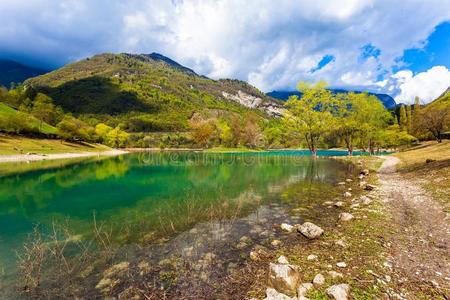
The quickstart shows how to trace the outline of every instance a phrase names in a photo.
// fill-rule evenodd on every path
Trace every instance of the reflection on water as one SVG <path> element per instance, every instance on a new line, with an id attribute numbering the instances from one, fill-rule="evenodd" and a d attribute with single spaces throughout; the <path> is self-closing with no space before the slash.
<path id="1" fill-rule="evenodd" d="M 53 221 L 67 222 L 72 231 L 86 238 L 91 234 L 93 217 L 111 227 L 115 243 L 122 245 L 130 244 L 151 245 L 156 248 L 147 249 L 147 255 L 161 259 L 161 253 L 189 255 L 196 258 L 211 250 L 207 243 L 220 241 L 221 257 L 231 256 L 233 247 L 225 247 L 231 243 L 237 245 L 243 236 L 256 240 L 273 238 L 273 225 L 282 220 L 301 222 L 298 216 L 292 219 L 287 208 L 298 207 L 311 208 L 311 216 L 319 213 L 315 206 L 326 198 L 338 196 L 332 185 L 352 171 L 351 167 L 337 161 L 323 158 L 313 159 L 287 152 L 271 153 L 219 154 L 185 153 L 139 153 L 98 160 L 72 163 L 62 167 L 36 170 L 0 177 L 0 264 L 12 266 L 14 252 L 22 243 L 35 224 L 41 224 L 44 231 L 50 229 Z M 203 233 L 199 235 L 192 234 L 192 230 Z M 228 227 L 222 228 L 224 219 Z"/>

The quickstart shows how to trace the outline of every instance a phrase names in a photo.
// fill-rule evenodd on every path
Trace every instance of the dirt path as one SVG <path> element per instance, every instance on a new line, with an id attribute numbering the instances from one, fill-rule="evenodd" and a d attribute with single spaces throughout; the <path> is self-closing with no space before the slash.
<path id="1" fill-rule="evenodd" d="M 426 299 L 450 299 L 450 226 L 449 217 L 444 213 L 440 204 L 427 194 L 416 182 L 402 178 L 400 174 L 396 173 L 396 164 L 401 161 L 395 157 L 385 157 L 385 160 L 379 171 L 379 178 L 381 186 L 380 192 L 392 217 L 392 223 L 387 226 L 387 230 L 391 231 L 391 237 L 387 244 L 389 248 L 390 255 L 387 266 L 392 266 L 393 282 L 396 287 L 396 293 L 404 299 L 424 299 L 423 294 Z"/>

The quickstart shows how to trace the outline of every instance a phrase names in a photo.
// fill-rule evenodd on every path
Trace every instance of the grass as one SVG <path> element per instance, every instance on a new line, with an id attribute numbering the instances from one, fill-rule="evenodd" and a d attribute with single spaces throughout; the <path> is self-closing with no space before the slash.
<path id="1" fill-rule="evenodd" d="M 23 114 L 28 116 L 27 120 L 28 124 L 31 128 L 39 128 L 39 131 L 45 134 L 57 134 L 57 128 L 39 120 L 32 116 L 22 112 L 20 112 L 12 108 L 5 104 L 0 102 L 0 117 L 12 117 L 20 115 L 18 114 Z"/>
<path id="2" fill-rule="evenodd" d="M 8 155 L 32 153 L 45 154 L 87 152 L 92 151 L 94 152 L 111 150 L 112 149 L 104 145 L 89 143 L 75 143 L 54 139 L 37 139 L 20 136 L 4 135 L 0 133 L 0 155 Z"/>
<path id="3" fill-rule="evenodd" d="M 450 177 L 450 140 L 446 140 L 441 143 L 434 142 L 425 142 L 418 146 L 409 149 L 403 152 L 395 154 L 396 157 L 400 158 L 402 162 L 399 166 L 399 170 L 404 177 L 419 183 L 437 200 L 441 202 L 444 211 L 450 212 L 450 187 L 449 183 Z"/>

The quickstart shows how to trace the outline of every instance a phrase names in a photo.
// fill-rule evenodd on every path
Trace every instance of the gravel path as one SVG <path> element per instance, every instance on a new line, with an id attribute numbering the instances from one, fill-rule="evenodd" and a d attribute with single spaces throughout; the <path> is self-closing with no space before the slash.
<path id="1" fill-rule="evenodd" d="M 402 178 L 400 174 L 396 173 L 396 164 L 400 162 L 398 158 L 388 156 L 379 170 L 380 192 L 392 217 L 392 222 L 387 228 L 392 234 L 388 245 L 390 254 L 388 266 L 392 266 L 393 280 L 398 288 L 397 297 L 405 299 L 424 299 L 420 294 L 432 296 L 425 299 L 450 299 L 450 227 L 449 217 L 443 210 L 440 204 L 427 194 L 425 190 L 416 182 Z"/>

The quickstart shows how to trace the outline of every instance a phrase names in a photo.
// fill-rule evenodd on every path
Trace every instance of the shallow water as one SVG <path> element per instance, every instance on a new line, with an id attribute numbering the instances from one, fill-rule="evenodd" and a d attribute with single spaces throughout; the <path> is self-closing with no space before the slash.
<path id="1" fill-rule="evenodd" d="M 17 168 L 20 172 L 14 173 L 9 166 L 8 174 L 0 178 L 0 269 L 4 265 L 6 277 L 14 273 L 15 252 L 38 223 L 42 232 L 50 232 L 54 222 L 67 224 L 75 236 L 87 239 L 92 233 L 94 215 L 96 222 L 111 228 L 113 241 L 118 246 L 132 248 L 132 257 L 145 256 L 151 262 L 158 263 L 170 257 L 178 257 L 204 263 L 204 256 L 220 256 L 223 272 L 239 263 L 239 252 L 246 251 L 255 244 L 266 245 L 274 238 L 279 238 L 274 227 L 281 222 L 300 223 L 305 218 L 317 220 L 325 216 L 320 205 L 323 201 L 332 200 L 343 192 L 334 189 L 336 182 L 344 179 L 354 172 L 353 167 L 333 159 L 321 158 L 313 159 L 298 151 L 276 151 L 276 152 L 220 154 L 186 153 L 138 153 L 109 158 L 67 161 L 60 165 L 42 163 L 37 170 L 24 171 L 22 166 Z M 196 272 L 205 277 L 205 271 L 197 264 Z M 292 214 L 292 209 L 300 209 L 303 213 Z M 334 151 L 330 155 L 344 154 Z"/>

